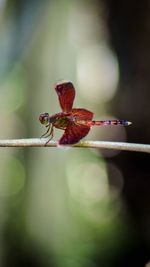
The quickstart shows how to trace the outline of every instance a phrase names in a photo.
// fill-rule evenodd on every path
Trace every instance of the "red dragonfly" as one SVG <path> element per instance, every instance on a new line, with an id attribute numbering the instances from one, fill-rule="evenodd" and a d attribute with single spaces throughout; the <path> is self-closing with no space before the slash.
<path id="1" fill-rule="evenodd" d="M 46 137 L 50 136 L 50 138 L 46 143 L 46 144 L 53 138 L 54 132 L 54 127 L 60 129 L 64 130 L 64 132 L 62 136 L 59 141 L 60 146 L 61 145 L 74 144 L 87 135 L 90 130 L 91 126 L 95 126 L 95 125 L 99 126 L 114 125 L 121 125 L 126 126 L 131 124 L 132 123 L 126 120 L 108 120 L 96 121 L 92 120 L 94 115 L 91 111 L 81 108 L 73 108 L 72 109 L 75 96 L 75 89 L 71 81 L 64 81 L 63 82 L 59 82 L 55 85 L 55 89 L 58 96 L 60 105 L 62 110 L 62 112 L 56 114 L 51 116 L 50 117 L 48 113 L 41 114 L 39 117 L 40 122 L 45 125 L 48 129 L 47 129 L 46 133 L 43 134 L 42 137 Z"/>

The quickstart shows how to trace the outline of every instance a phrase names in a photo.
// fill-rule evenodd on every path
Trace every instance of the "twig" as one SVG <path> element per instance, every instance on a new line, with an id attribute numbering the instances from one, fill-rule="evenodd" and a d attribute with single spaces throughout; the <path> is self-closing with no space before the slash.
<path id="1" fill-rule="evenodd" d="M 123 142 L 119 142 L 99 141 L 80 141 L 80 142 L 74 145 L 70 146 L 71 147 L 90 148 L 97 148 L 110 149 L 119 150 L 132 151 L 141 152 L 150 153 L 150 145 L 146 144 L 128 143 Z M 46 146 L 45 145 L 48 139 L 46 138 L 41 138 L 43 139 L 37 138 L 33 138 L 29 139 L 20 139 L 0 140 L 0 147 L 57 147 L 58 146 L 58 142 L 54 141 L 50 141 Z"/>

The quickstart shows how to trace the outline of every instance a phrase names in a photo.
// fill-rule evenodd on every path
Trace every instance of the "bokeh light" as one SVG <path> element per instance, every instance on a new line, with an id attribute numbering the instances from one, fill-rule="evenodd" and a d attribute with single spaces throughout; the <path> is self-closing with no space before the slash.
<path id="1" fill-rule="evenodd" d="M 77 77 L 79 88 L 81 88 L 81 92 L 84 96 L 86 98 L 90 101 L 98 102 L 99 103 L 111 100 L 111 99 L 114 95 L 116 91 L 118 83 L 119 75 L 117 60 L 111 51 L 107 48 L 106 49 L 106 45 L 98 46 L 99 45 L 95 46 L 91 46 L 84 49 L 78 57 L 77 73 Z"/>
<path id="2" fill-rule="evenodd" d="M 71 164 L 71 168 L 70 173 L 68 170 L 68 179 L 69 189 L 72 197 L 73 197 L 78 201 L 86 205 L 88 205 L 91 203 L 99 201 L 104 198 L 109 197 L 108 190 L 108 186 L 106 170 L 104 168 L 103 164 L 89 163 L 80 163 L 76 166 L 72 166 Z"/>

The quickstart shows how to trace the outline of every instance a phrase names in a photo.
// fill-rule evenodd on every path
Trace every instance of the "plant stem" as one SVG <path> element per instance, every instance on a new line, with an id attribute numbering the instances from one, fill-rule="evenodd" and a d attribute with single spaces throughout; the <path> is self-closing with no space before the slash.
<path id="1" fill-rule="evenodd" d="M 119 150 L 132 151 L 141 152 L 150 153 L 150 145 L 146 144 L 129 143 L 121 142 L 100 141 L 99 141 L 80 141 L 80 142 L 74 145 L 67 145 L 71 147 L 90 148 L 97 148 L 110 149 Z M 37 138 L 31 138 L 27 139 L 14 139 L 4 140 L 0 140 L 0 147 L 56 147 L 58 146 L 58 143 L 55 141 L 49 141 L 49 143 L 45 146 L 46 142 L 49 139 L 45 138 L 41 138 L 43 139 Z"/>

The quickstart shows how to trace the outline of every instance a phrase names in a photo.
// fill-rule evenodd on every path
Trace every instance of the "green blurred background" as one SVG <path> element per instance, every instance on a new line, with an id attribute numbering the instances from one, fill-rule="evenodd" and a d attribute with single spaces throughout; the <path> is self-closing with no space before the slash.
<path id="1" fill-rule="evenodd" d="M 81 107 L 89 109 L 95 113 L 95 119 L 117 118 L 132 121 L 133 125 L 129 127 L 93 127 L 86 139 L 94 140 L 123 141 L 149 143 L 150 139 L 150 106 L 149 102 L 150 96 L 150 6 L 149 1 L 122 1 L 50 0 L 0 0 L 0 122 L 1 128 L 0 139 L 40 137 L 45 130 L 38 120 L 39 113 L 48 112 L 53 115 L 61 110 L 53 85 L 57 81 L 63 79 L 70 80 L 74 83 L 76 90 L 76 96 L 74 107 Z M 119 152 L 108 150 L 69 149 L 47 148 L 0 148 L 0 266 L 5 267 L 100 267 L 150 266 L 150 186 L 149 155 L 137 153 Z M 56 141 L 62 135 L 62 130 L 55 130 L 55 137 Z"/>

